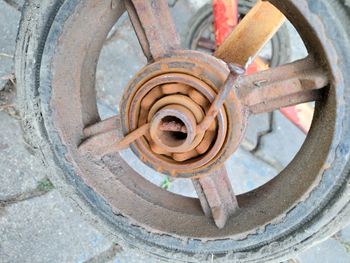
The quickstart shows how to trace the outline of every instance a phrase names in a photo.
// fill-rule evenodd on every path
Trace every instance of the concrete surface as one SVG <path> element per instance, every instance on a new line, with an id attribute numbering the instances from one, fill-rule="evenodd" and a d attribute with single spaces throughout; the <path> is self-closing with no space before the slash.
<path id="1" fill-rule="evenodd" d="M 1 43 L 0 48 L 0 90 L 4 85 L 7 81 L 13 72 L 13 55 L 15 50 L 15 46 L 16 34 L 18 26 L 18 22 L 20 18 L 20 13 L 16 9 L 5 4 L 6 3 L 1 3 L 1 7 L 0 22 L 1 23 L 0 30 L 0 39 Z"/>
<path id="2" fill-rule="evenodd" d="M 45 170 L 39 161 L 31 155 L 23 142 L 18 117 L 7 110 L 0 113 L 0 262 L 113 262 L 117 263 L 132 262 L 156 262 L 143 254 L 131 254 L 110 241 L 85 221 L 67 203 L 46 178 Z M 256 131 L 247 137 L 245 146 L 240 148 L 227 165 L 232 183 L 236 193 L 242 193 L 258 187 L 276 175 L 292 158 L 304 140 L 304 135 L 277 112 L 270 117 L 255 118 L 250 122 Z M 121 93 L 120 90 L 145 61 L 126 17 L 117 24 L 123 26 L 122 31 L 116 27 L 111 33 L 102 52 L 97 75 L 97 83 L 99 99 L 99 109 L 102 116 L 106 117 L 117 112 L 118 99 L 116 95 Z M 0 52 L 7 55 L 0 55 L 0 88 L 8 81 L 7 77 L 13 73 L 13 56 L 16 32 L 20 13 L 0 0 Z M 294 261 L 304 263 L 327 262 L 350 262 L 350 228 L 346 228 L 330 239 L 299 255 Z M 202 0 L 192 0 L 192 4 L 188 5 L 183 1 L 174 0 L 175 6 L 172 10 L 174 16 L 184 14 L 177 25 L 179 31 L 183 32 L 190 17 L 201 4 Z M 196 196 L 192 186 L 186 179 L 170 183 L 169 190 L 183 195 Z M 154 172 L 149 169 L 145 176 L 159 186 L 164 182 L 164 176 L 160 174 L 155 179 Z M 124 151 L 125 159 L 133 161 L 136 167 L 144 172 L 146 168 L 137 162 L 130 151 Z M 303 55 L 303 48 L 295 44 L 294 59 Z M 135 54 L 125 66 L 125 54 Z M 115 46 L 123 47 L 123 52 L 119 53 Z M 295 34 L 293 38 L 294 43 L 300 43 Z M 110 65 L 115 65 L 114 71 L 110 70 Z M 118 63 L 123 63 L 123 67 L 118 67 Z M 134 52 L 125 52 L 130 49 Z M 280 145 L 285 145 L 282 150 Z"/>
<path id="3" fill-rule="evenodd" d="M 15 203 L 5 208 L 0 219 L 0 243 L 4 256 L 0 258 L 0 262 L 83 262 L 90 259 L 98 253 L 109 249 L 111 245 L 108 239 L 84 222 L 64 201 L 60 195 L 56 190 L 53 190 L 42 196 Z"/>
<path id="4" fill-rule="evenodd" d="M 0 112 L 0 117 L 2 121 L 0 126 L 5 125 L 7 126 L 1 128 L 1 134 L 0 149 L 1 153 L 4 158 L 0 158 L 0 165 L 1 169 L 0 178 L 1 183 L 0 186 L 0 200 L 6 200 L 19 195 L 24 192 L 33 191 L 37 188 L 39 182 L 43 181 L 45 178 L 45 173 L 39 160 L 38 160 L 27 152 L 22 139 L 22 134 L 18 124 L 18 121 L 7 116 L 4 112 Z M 25 175 L 28 173 L 33 175 L 29 178 Z"/>

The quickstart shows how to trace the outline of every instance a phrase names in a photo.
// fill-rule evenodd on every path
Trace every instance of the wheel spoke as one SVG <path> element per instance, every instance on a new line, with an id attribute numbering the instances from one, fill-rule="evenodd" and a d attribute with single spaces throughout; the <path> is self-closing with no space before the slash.
<path id="1" fill-rule="evenodd" d="M 215 56 L 223 60 L 228 63 L 236 63 L 242 65 L 248 66 L 249 63 L 252 62 L 259 52 L 278 30 L 285 21 L 284 15 L 275 7 L 270 3 L 266 1 L 259 1 L 249 12 L 228 37 L 215 53 Z"/>
<path id="2" fill-rule="evenodd" d="M 308 57 L 308 58 L 288 64 L 276 68 L 263 71 L 247 76 L 242 77 L 237 85 L 237 91 L 238 95 L 246 106 L 249 108 L 251 113 L 255 114 L 272 111 L 280 108 L 318 100 L 321 99 L 323 92 L 323 88 L 329 84 L 329 79 L 325 70 L 318 66 L 312 57 Z"/>
<path id="3" fill-rule="evenodd" d="M 119 129 L 119 116 L 114 116 L 102 121 L 97 123 L 93 125 L 86 127 L 83 132 L 84 133 L 84 137 L 87 138 L 98 134 L 107 132 L 112 130 L 116 130 Z"/>
<path id="4" fill-rule="evenodd" d="M 126 7 L 131 21 L 145 55 L 149 62 L 165 56 L 167 54 L 172 51 L 180 48 L 180 41 L 166 0 L 152 0 L 148 1 L 140 0 L 125 0 Z"/>
<path id="5" fill-rule="evenodd" d="M 126 148 L 133 142 L 145 134 L 149 129 L 149 125 L 147 124 L 141 127 L 130 133 L 123 138 L 121 138 L 118 135 L 120 130 L 119 125 L 118 117 L 113 117 L 90 126 L 84 129 L 84 135 L 87 139 L 80 144 L 78 150 L 80 154 L 85 154 L 89 153 L 97 157 L 101 158 L 106 155 L 117 152 Z"/>
<path id="6" fill-rule="evenodd" d="M 218 228 L 223 228 L 230 216 L 234 214 L 238 209 L 238 203 L 236 197 L 234 193 L 225 167 L 224 167 L 217 171 L 216 171 L 209 175 L 201 177 L 202 178 L 192 180 L 201 204 L 204 214 L 209 217 L 213 217 L 214 221 Z"/>

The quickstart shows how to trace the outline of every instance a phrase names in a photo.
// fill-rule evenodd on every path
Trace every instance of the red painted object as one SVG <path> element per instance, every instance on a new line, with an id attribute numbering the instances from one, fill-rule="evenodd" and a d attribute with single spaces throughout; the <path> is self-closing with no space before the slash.
<path id="1" fill-rule="evenodd" d="M 238 0 L 213 0 L 213 4 L 214 24 L 216 40 L 216 46 L 220 46 L 232 31 L 239 23 L 238 4 Z M 291 106 L 293 107 L 284 108 L 280 110 L 283 115 L 302 131 L 307 134 L 309 130 L 312 117 L 312 115 L 310 119 L 310 114 L 303 114 L 301 109 L 297 110 L 296 106 Z M 254 61 L 247 69 L 247 74 L 251 74 L 258 71 L 267 69 L 267 68 L 258 61 Z"/>
<path id="2" fill-rule="evenodd" d="M 238 0 L 213 0 L 214 25 L 215 30 L 216 42 L 217 47 L 223 43 L 223 42 L 232 31 L 238 23 Z"/>

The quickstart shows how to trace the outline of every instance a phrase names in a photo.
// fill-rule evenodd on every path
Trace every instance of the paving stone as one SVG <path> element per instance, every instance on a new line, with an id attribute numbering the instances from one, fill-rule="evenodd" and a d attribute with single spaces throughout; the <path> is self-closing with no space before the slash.
<path id="1" fill-rule="evenodd" d="M 347 251 L 345 247 L 340 244 L 340 243 L 333 239 L 330 239 L 322 243 L 297 256 L 298 263 L 350 263 L 350 256 L 349 251 Z"/>
<path id="2" fill-rule="evenodd" d="M 251 153 L 245 150 L 241 146 L 234 154 L 226 163 L 226 167 L 234 190 L 236 194 L 240 194 L 245 193 L 254 189 L 264 184 L 270 180 L 277 175 L 278 171 L 273 167 L 267 163 L 257 157 Z"/>
<path id="3" fill-rule="evenodd" d="M 190 1 L 190 5 L 188 1 L 184 1 L 178 0 L 174 6 L 171 10 L 172 16 L 175 22 L 176 28 L 181 40 L 183 40 L 186 36 L 187 30 L 188 32 L 189 22 L 190 20 L 195 13 L 197 9 L 196 6 L 197 4 L 192 1 Z"/>
<path id="4" fill-rule="evenodd" d="M 26 0 L 4 0 L 5 2 L 15 9 L 19 11 L 21 10 Z"/>
<path id="5" fill-rule="evenodd" d="M 142 254 L 133 252 L 133 253 L 128 252 L 130 251 L 124 251 L 120 253 L 114 258 L 114 259 L 108 262 L 109 263 L 150 263 L 162 263 L 162 261 L 151 258 L 147 255 Z"/>
<path id="6" fill-rule="evenodd" d="M 131 24 L 126 13 L 124 14 L 112 29 L 101 52 L 97 69 L 96 78 L 96 87 L 99 101 L 101 106 L 109 107 L 115 114 L 118 110 L 119 102 L 123 94 L 124 89 L 132 77 L 146 64 L 146 60 L 143 54 Z M 100 108 L 100 114 L 103 109 Z"/>
<path id="7" fill-rule="evenodd" d="M 13 57 L 15 50 L 16 37 L 17 35 L 18 22 L 20 18 L 20 13 L 12 7 L 2 1 L 0 1 L 0 35 L 0 91 L 7 81 L 6 78 L 14 72 L 13 67 L 14 63 L 13 62 Z"/>
<path id="8" fill-rule="evenodd" d="M 276 169 L 281 170 L 289 164 L 301 147 L 305 139 L 305 135 L 292 123 L 287 119 L 277 110 L 273 115 L 273 128 L 272 132 L 267 134 L 261 138 L 260 143 L 261 145 L 255 155 L 259 157 L 266 162 L 274 166 Z"/>
<path id="9" fill-rule="evenodd" d="M 288 20 L 287 22 L 286 21 L 287 25 L 289 31 L 290 37 L 292 43 L 291 48 L 291 61 L 294 61 L 299 60 L 305 58 L 308 54 L 307 49 L 306 49 L 300 36 L 296 30 Z"/>
<path id="10" fill-rule="evenodd" d="M 162 185 L 167 176 L 163 174 L 157 172 L 140 161 L 130 149 L 121 152 L 122 158 L 137 172 L 149 181 L 158 186 Z M 170 182 L 168 190 L 171 192 L 186 196 L 193 197 L 197 197 L 195 190 L 190 180 L 186 179 L 177 179 Z M 171 180 L 171 178 L 168 179 Z"/>
<path id="11" fill-rule="evenodd" d="M 249 118 L 248 125 L 247 127 L 245 136 L 243 142 L 242 140 L 242 145 L 246 150 L 251 151 L 256 150 L 259 145 L 259 141 L 260 137 L 269 132 L 270 132 L 272 124 L 271 123 L 271 113 L 266 113 L 264 114 L 254 115 Z"/>
<path id="12" fill-rule="evenodd" d="M 339 232 L 338 237 L 343 241 L 349 243 L 349 249 L 350 247 L 350 226 L 347 227 L 343 229 L 343 230 Z"/>
<path id="13" fill-rule="evenodd" d="M 0 176 L 0 200 L 4 200 L 16 195 L 33 190 L 37 187 L 39 182 L 45 178 L 45 171 L 40 160 L 30 154 L 24 145 L 24 142 L 22 138 L 22 132 L 18 121 L 12 118 L 3 112 L 0 112 L 0 165 L 1 169 Z"/>
<path id="14" fill-rule="evenodd" d="M 111 245 L 108 239 L 101 234 L 84 221 L 62 198 L 58 192 L 55 190 L 44 196 L 21 202 L 5 207 L 0 218 L 0 261 L 4 263 L 7 262 L 83 262 L 108 249 Z"/>

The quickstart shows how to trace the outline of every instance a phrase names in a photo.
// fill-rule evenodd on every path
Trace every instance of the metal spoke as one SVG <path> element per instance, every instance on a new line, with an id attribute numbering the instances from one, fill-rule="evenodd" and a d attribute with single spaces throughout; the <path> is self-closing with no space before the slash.
<path id="1" fill-rule="evenodd" d="M 145 55 L 149 61 L 152 61 L 162 57 L 174 50 L 180 49 L 180 41 L 166 0 L 151 0 L 147 1 L 141 0 L 125 0 L 125 5 L 141 46 Z"/>
<path id="2" fill-rule="evenodd" d="M 205 215 L 214 219 L 215 223 L 218 228 L 223 228 L 230 217 L 238 210 L 239 206 L 228 176 L 226 168 L 222 166 L 222 168 L 216 171 L 209 175 L 201 177 L 198 179 L 194 179 L 192 180 L 201 204 L 203 211 Z"/>
<path id="3" fill-rule="evenodd" d="M 78 148 L 79 153 L 84 154 L 89 153 L 97 157 L 101 158 L 106 155 L 117 152 L 126 148 L 133 142 L 144 135 L 149 131 L 149 124 L 144 125 L 122 138 L 118 137 L 119 130 L 120 132 L 118 117 L 113 117 L 95 124 L 84 129 L 84 135 L 87 139 L 80 144 Z"/>
<path id="4" fill-rule="evenodd" d="M 243 103 L 249 108 L 251 113 L 255 114 L 272 111 L 280 108 L 318 100 L 322 97 L 323 89 L 325 87 L 329 84 L 329 79 L 326 71 L 317 65 L 312 57 L 308 57 L 308 58 L 268 70 L 259 72 L 251 75 L 242 77 L 237 84 L 237 93 Z"/>
<path id="5" fill-rule="evenodd" d="M 257 3 L 249 12 L 228 37 L 215 53 L 215 56 L 223 60 L 228 63 L 235 63 L 248 66 L 249 63 L 253 61 L 256 56 L 259 52 L 278 30 L 285 21 L 284 15 L 275 7 L 270 3 L 266 1 L 258 1 Z"/>
<path id="6" fill-rule="evenodd" d="M 84 133 L 84 137 L 87 138 L 98 134 L 107 132 L 112 130 L 116 130 L 119 129 L 119 116 L 114 116 L 102 121 L 97 123 L 93 125 L 86 127 L 83 132 Z"/>

